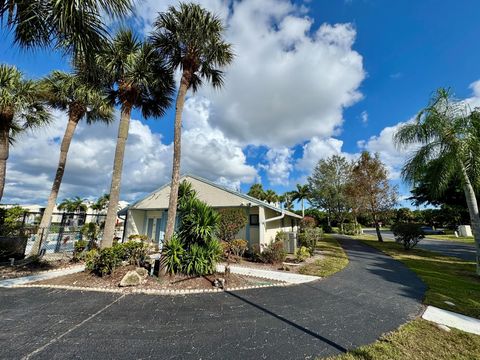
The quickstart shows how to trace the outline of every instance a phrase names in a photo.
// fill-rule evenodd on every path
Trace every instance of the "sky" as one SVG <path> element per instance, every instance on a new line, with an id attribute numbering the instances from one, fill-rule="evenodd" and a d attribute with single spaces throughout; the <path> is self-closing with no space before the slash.
<path id="1" fill-rule="evenodd" d="M 335 0 L 290 1 L 286 0 L 202 0 L 197 2 L 221 17 L 227 26 L 225 37 L 233 46 L 236 56 L 234 62 L 226 69 L 224 89 L 214 90 L 207 85 L 195 94 L 189 93 L 185 105 L 182 135 L 182 173 L 192 173 L 244 192 L 256 181 L 280 193 L 293 189 L 297 183 L 304 183 L 319 160 L 338 154 L 354 160 L 362 150 L 377 152 L 388 169 L 392 185 L 398 185 L 402 199 L 408 197 L 410 187 L 401 181 L 400 170 L 410 151 L 396 150 L 391 136 L 402 123 L 412 120 L 438 87 L 451 87 L 458 99 L 467 99 L 474 106 L 480 106 L 480 50 L 478 46 L 480 2 L 476 0 Z M 57 164 L 60 144 L 66 125 L 66 114 L 54 110 L 54 121 L 48 128 L 25 134 L 13 145 L 8 162 L 4 203 L 46 204 Z M 138 111 L 133 111 L 122 180 L 122 199 L 132 202 L 169 181 L 171 173 L 174 108 L 161 119 L 143 119 Z M 109 190 L 118 121 L 109 126 L 81 124 L 74 137 L 59 198 L 78 196 L 94 199 Z M 40 78 L 55 69 L 69 70 L 68 58 L 52 50 L 25 51 L 13 45 L 9 33 L 4 30 L 0 32 L 0 62 L 15 65 L 29 78 Z M 143 0 L 137 2 L 134 16 L 127 21 L 140 36 L 148 36 L 157 13 L 178 2 L 170 0 Z"/>

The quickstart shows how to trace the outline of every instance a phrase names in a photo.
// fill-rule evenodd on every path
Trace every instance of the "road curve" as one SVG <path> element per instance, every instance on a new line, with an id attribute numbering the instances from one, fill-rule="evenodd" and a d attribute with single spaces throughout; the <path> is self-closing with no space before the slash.
<path id="1" fill-rule="evenodd" d="M 422 308 L 421 301 L 426 288 L 416 275 L 399 262 L 360 242 L 341 237 L 340 241 L 349 256 L 350 263 L 344 270 L 328 278 L 311 283 L 280 288 L 269 288 L 228 293 L 179 296 L 120 295 L 116 294 L 28 288 L 0 289 L 0 340 L 2 344 L 0 359 L 28 358 L 33 359 L 224 359 L 302 359 L 335 354 L 372 342 L 383 333 L 394 329 L 418 315 Z"/>

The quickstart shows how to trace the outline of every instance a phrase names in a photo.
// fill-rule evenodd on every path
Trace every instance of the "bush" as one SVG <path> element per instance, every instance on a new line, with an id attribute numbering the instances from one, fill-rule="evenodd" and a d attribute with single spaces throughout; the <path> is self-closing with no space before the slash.
<path id="1" fill-rule="evenodd" d="M 300 221 L 300 229 L 316 228 L 316 221 L 313 217 L 307 216 L 306 216 L 301 220 Z"/>
<path id="2" fill-rule="evenodd" d="M 279 241 L 284 242 L 289 240 L 288 234 L 284 231 L 281 230 L 276 233 L 275 240 L 277 242 Z"/>
<path id="3" fill-rule="evenodd" d="M 179 234 L 182 241 L 187 247 L 193 244 L 204 244 L 209 239 L 213 238 L 216 234 L 219 220 L 219 216 L 217 212 L 207 204 L 195 198 L 191 198 L 181 211 L 181 221 L 179 229 Z"/>
<path id="4" fill-rule="evenodd" d="M 312 254 L 316 246 L 317 242 L 321 241 L 323 234 L 323 233 L 322 229 L 318 228 L 308 228 L 303 230 L 298 234 L 298 238 L 300 246 L 303 246 L 309 249 Z"/>
<path id="5" fill-rule="evenodd" d="M 134 234 L 130 234 L 128 238 L 129 241 L 144 242 L 148 242 L 149 240 L 148 236 L 146 235 Z"/>
<path id="6" fill-rule="evenodd" d="M 395 238 L 395 242 L 403 244 L 405 250 L 407 250 L 414 247 L 419 241 L 425 237 L 420 224 L 410 223 L 395 223 L 391 228 Z"/>
<path id="7" fill-rule="evenodd" d="M 184 271 L 187 275 L 198 275 L 196 276 L 206 275 L 208 272 L 208 266 L 207 255 L 204 247 L 203 247 L 198 244 L 192 244 L 189 249 L 185 256 L 185 260 Z"/>
<path id="8" fill-rule="evenodd" d="M 219 239 L 228 242 L 233 241 L 238 232 L 247 225 L 247 218 L 244 209 L 222 209 L 218 211 L 219 215 L 219 221 L 218 226 L 217 235 Z"/>
<path id="9" fill-rule="evenodd" d="M 85 267 L 97 275 L 102 276 L 106 275 L 111 274 L 120 263 L 122 261 L 117 256 L 117 252 L 112 248 L 107 248 L 99 250 L 91 250 L 86 254 L 85 261 Z"/>
<path id="10" fill-rule="evenodd" d="M 274 241 L 265 247 L 264 251 L 259 254 L 259 258 L 261 262 L 274 264 L 284 261 L 287 255 L 284 249 L 283 241 Z"/>
<path id="11" fill-rule="evenodd" d="M 324 233 L 329 234 L 335 233 L 334 232 L 333 227 L 329 225 L 324 225 L 323 228 Z"/>
<path id="12" fill-rule="evenodd" d="M 140 266 L 144 262 L 147 255 L 148 245 L 142 242 L 128 241 L 120 245 L 118 244 L 113 247 L 118 249 L 119 256 L 122 261 L 128 261 L 130 264 Z"/>
<path id="13" fill-rule="evenodd" d="M 348 235 L 357 235 L 361 233 L 362 227 L 360 224 L 348 223 L 343 225 L 343 234 Z"/>
<path id="14" fill-rule="evenodd" d="M 88 242 L 85 240 L 79 240 L 74 243 L 74 248 L 72 260 L 75 262 L 77 262 L 83 259 L 84 259 L 85 255 L 84 251 L 86 250 L 88 246 Z"/>
<path id="15" fill-rule="evenodd" d="M 299 261 L 304 261 L 311 256 L 310 249 L 304 246 L 303 246 L 298 249 L 297 248 L 296 257 Z"/>
<path id="16" fill-rule="evenodd" d="M 185 254 L 185 250 L 183 244 L 178 236 L 174 234 L 170 241 L 165 244 L 162 249 L 161 262 L 166 271 L 172 275 L 178 272 L 182 272 L 183 258 Z"/>
<path id="17" fill-rule="evenodd" d="M 246 240 L 238 239 L 234 239 L 236 240 L 232 240 L 229 244 L 230 250 L 234 255 L 239 257 L 243 256 L 245 252 L 248 248 L 248 243 Z"/>

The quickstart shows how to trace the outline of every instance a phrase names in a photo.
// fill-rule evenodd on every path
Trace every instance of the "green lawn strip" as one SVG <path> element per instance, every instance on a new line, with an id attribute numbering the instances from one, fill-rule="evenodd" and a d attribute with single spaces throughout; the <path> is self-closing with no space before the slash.
<path id="1" fill-rule="evenodd" d="M 398 260 L 402 262 L 412 270 L 425 282 L 428 287 L 423 304 L 430 305 L 474 317 L 480 318 L 480 278 L 475 275 L 475 263 L 472 261 L 467 261 L 452 257 L 444 256 L 434 252 L 414 248 L 407 251 L 399 244 L 390 241 L 381 243 L 377 241 L 374 236 L 365 235 L 356 237 L 365 243 L 378 249 Z M 447 305 L 445 301 L 453 302 L 455 306 Z"/>
<path id="2" fill-rule="evenodd" d="M 391 360 L 395 359 L 424 360 L 452 359 L 459 360 L 473 360 L 480 359 L 480 336 L 470 334 L 454 329 L 449 332 L 439 329 L 433 324 L 424 320 L 418 319 L 401 326 L 397 331 L 386 334 L 374 343 L 370 345 L 366 345 L 339 356 L 329 357 L 330 360 Z"/>
<path id="3" fill-rule="evenodd" d="M 323 277 L 329 276 L 343 269 L 348 263 L 348 258 L 343 249 L 338 242 L 332 235 L 325 234 L 323 240 L 317 243 L 317 250 L 320 250 L 323 256 L 322 258 L 306 265 L 302 266 L 299 270 L 301 274 L 318 276 Z"/>
<path id="4" fill-rule="evenodd" d="M 456 237 L 453 235 L 428 235 L 427 234 L 426 239 L 431 240 L 441 240 L 452 241 L 457 242 L 470 244 L 474 245 L 474 238 L 472 237 Z"/>

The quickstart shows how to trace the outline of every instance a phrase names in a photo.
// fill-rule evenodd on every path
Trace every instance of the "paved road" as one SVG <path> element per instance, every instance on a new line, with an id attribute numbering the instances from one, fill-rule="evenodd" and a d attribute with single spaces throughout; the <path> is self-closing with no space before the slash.
<path id="1" fill-rule="evenodd" d="M 471 261 L 475 261 L 476 257 L 476 250 L 474 245 L 463 243 L 451 241 L 441 240 L 435 240 L 434 238 L 426 237 L 419 242 L 416 247 L 423 249 L 440 253 L 447 256 L 454 256 L 466 260 Z M 389 231 L 382 231 L 382 234 L 385 239 L 393 240 L 394 238 L 393 233 Z M 364 230 L 365 234 L 376 235 L 375 230 Z"/>
<path id="2" fill-rule="evenodd" d="M 27 288 L 0 289 L 0 359 L 30 358 L 35 359 L 245 359 L 302 359 L 335 354 L 372 342 L 383 333 L 394 329 L 418 315 L 422 310 L 421 300 L 426 288 L 414 273 L 395 260 L 355 240 L 341 239 L 351 261 L 346 269 L 326 279 L 311 283 L 280 288 L 271 288 L 216 294 L 205 294 L 170 297 L 165 296 L 131 295 Z"/>

